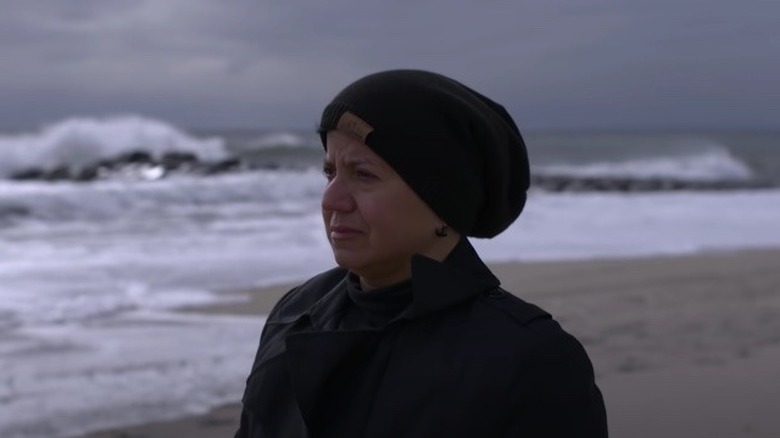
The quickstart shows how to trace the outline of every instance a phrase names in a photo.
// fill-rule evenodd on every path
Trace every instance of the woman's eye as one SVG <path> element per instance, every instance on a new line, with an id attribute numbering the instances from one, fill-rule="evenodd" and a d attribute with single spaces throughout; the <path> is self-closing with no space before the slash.
<path id="1" fill-rule="evenodd" d="M 375 179 L 376 177 L 373 173 L 363 170 L 358 169 L 355 173 L 358 178 L 366 180 L 371 179 Z"/>
<path id="2" fill-rule="evenodd" d="M 324 176 L 329 180 L 333 179 L 335 176 L 335 171 L 332 167 L 328 166 L 324 166 L 322 171 Z"/>

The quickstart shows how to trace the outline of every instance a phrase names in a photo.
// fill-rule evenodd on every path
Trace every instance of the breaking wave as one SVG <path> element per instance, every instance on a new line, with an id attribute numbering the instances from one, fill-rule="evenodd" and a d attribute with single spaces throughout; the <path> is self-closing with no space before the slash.
<path id="1" fill-rule="evenodd" d="M 131 152 L 145 152 L 156 158 L 160 158 L 163 154 L 173 152 L 184 152 L 193 154 L 202 161 L 215 161 L 228 157 L 223 138 L 202 139 L 191 136 L 179 129 L 162 121 L 132 115 L 106 118 L 75 118 L 67 119 L 43 128 L 39 132 L 25 134 L 0 136 L 0 177 L 5 178 L 13 173 L 32 168 L 50 169 L 59 167 L 76 168 Z"/>
<path id="2" fill-rule="evenodd" d="M 162 180 L 152 184 L 120 181 L 104 181 L 88 185 L 70 182 L 57 184 L 38 182 L 19 184 L 7 181 L 0 181 L 0 224 L 12 222 L 34 220 L 48 222 L 91 220 L 130 220 L 152 216 L 189 216 L 196 218 L 208 211 L 202 218 L 242 209 L 246 210 L 248 215 L 260 215 L 280 210 L 315 209 L 325 182 L 320 171 L 311 170 L 306 172 L 262 171 L 230 174 L 208 178 L 184 176 Z"/>
<path id="3" fill-rule="evenodd" d="M 754 172 L 748 165 L 735 157 L 726 148 L 717 148 L 694 153 L 676 156 L 664 156 L 628 159 L 623 161 L 611 161 L 593 162 L 578 164 L 553 164 L 534 167 L 535 174 L 545 176 L 560 176 L 574 178 L 615 178 L 638 179 L 661 179 L 691 181 L 748 181 L 755 178 Z"/>

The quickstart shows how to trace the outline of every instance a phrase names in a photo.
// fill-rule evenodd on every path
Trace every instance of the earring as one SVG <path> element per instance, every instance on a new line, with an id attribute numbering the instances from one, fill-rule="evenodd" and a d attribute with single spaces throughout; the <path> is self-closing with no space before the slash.
<path id="1" fill-rule="evenodd" d="M 436 229 L 435 232 L 436 236 L 440 237 L 444 237 L 448 236 L 448 226 L 446 225 L 442 225 L 442 226 Z"/>

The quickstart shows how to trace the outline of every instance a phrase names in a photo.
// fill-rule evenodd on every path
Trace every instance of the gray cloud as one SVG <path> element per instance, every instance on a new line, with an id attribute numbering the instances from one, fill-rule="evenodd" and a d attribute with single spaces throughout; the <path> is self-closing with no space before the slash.
<path id="1" fill-rule="evenodd" d="M 343 86 L 362 75 L 382 69 L 404 67 L 432 69 L 456 77 L 504 104 L 522 125 L 534 128 L 685 127 L 750 127 L 777 128 L 780 115 L 780 3 L 773 1 L 622 0 L 500 1 L 366 1 L 278 2 L 195 0 L 38 0 L 31 2 L 0 0 L 0 78 L 0 128 L 30 127 L 73 115 L 95 115 L 133 112 L 165 119 L 186 126 L 311 127 L 324 103 Z"/>

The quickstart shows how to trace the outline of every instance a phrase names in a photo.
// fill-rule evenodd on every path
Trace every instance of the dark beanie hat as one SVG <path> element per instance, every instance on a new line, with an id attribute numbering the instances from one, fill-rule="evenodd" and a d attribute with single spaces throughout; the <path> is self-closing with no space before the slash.
<path id="1" fill-rule="evenodd" d="M 430 72 L 415 70 L 394 70 L 368 75 L 343 89 L 324 110 L 319 129 L 325 149 L 327 131 L 337 129 L 350 132 L 362 139 L 365 144 L 388 163 L 432 210 L 452 228 L 465 235 L 477 237 L 492 237 L 503 231 L 518 217 L 524 206 L 530 178 L 527 151 L 517 126 L 503 107 L 455 80 Z"/>

